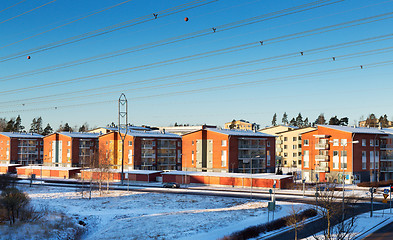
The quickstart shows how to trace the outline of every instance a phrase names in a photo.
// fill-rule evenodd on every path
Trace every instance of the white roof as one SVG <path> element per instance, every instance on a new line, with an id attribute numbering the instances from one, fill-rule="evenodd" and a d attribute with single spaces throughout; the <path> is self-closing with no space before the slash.
<path id="1" fill-rule="evenodd" d="M 57 132 L 60 134 L 74 138 L 99 138 L 97 137 L 101 135 L 98 133 L 94 133 L 78 132 Z"/>
<path id="2" fill-rule="evenodd" d="M 135 137 L 153 138 L 155 137 L 166 138 L 181 138 L 181 136 L 171 133 L 163 133 L 159 131 L 142 131 L 130 130 L 132 131 L 128 131 L 127 134 L 128 135 Z M 124 134 L 124 131 L 121 131 L 122 134 Z"/>
<path id="3" fill-rule="evenodd" d="M 385 128 L 381 129 L 384 133 L 391 135 L 393 135 L 393 128 Z"/>
<path id="4" fill-rule="evenodd" d="M 178 175 L 199 176 L 204 176 L 219 177 L 223 177 L 244 178 L 252 178 L 250 177 L 257 179 L 274 179 L 272 180 L 279 179 L 283 179 L 293 177 L 292 175 L 276 175 L 273 173 L 261 173 L 257 174 L 239 173 L 231 173 L 211 172 L 198 172 L 192 171 L 194 172 L 188 171 L 171 171 L 169 172 L 163 172 L 162 175 Z"/>
<path id="5" fill-rule="evenodd" d="M 17 169 L 37 169 L 42 170 L 40 169 L 45 170 L 79 170 L 82 168 L 70 167 L 59 167 L 43 166 L 25 166 L 21 167 L 17 167 Z"/>
<path id="6" fill-rule="evenodd" d="M 318 127 L 324 127 L 336 130 L 353 133 L 372 134 L 385 134 L 385 133 L 377 128 L 373 128 L 355 127 L 344 126 L 332 125 L 318 125 Z"/>
<path id="7" fill-rule="evenodd" d="M 0 134 L 8 137 L 15 138 L 41 138 L 44 136 L 36 133 L 28 133 L 12 132 L 0 132 Z"/>
<path id="8" fill-rule="evenodd" d="M 139 174 L 144 175 L 157 173 L 161 173 L 163 171 L 146 170 L 128 170 L 124 171 L 125 175 L 126 173 L 133 174 Z M 100 169 L 83 169 L 83 171 L 91 172 L 99 172 L 102 170 Z M 121 169 L 108 169 L 113 173 L 121 173 Z"/>
<path id="9" fill-rule="evenodd" d="M 0 164 L 0 167 L 7 167 L 18 166 L 22 166 L 22 164 Z"/>
<path id="10" fill-rule="evenodd" d="M 214 128 L 208 128 L 204 130 L 208 130 L 211 131 L 228 135 L 237 136 L 244 136 L 261 137 L 274 137 L 276 136 L 264 133 L 251 131 L 241 130 L 220 129 Z"/>

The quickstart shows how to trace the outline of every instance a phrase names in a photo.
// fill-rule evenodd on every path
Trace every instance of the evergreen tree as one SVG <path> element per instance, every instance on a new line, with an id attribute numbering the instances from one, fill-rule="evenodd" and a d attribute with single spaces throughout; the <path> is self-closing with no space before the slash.
<path id="1" fill-rule="evenodd" d="M 63 126 L 62 131 L 68 132 L 72 132 L 73 131 L 71 127 L 70 127 L 68 123 L 65 123 L 64 128 Z"/>
<path id="2" fill-rule="evenodd" d="M 317 124 L 321 125 L 325 125 L 326 123 L 326 121 L 323 113 L 321 113 L 315 121 L 314 124 L 317 125 Z"/>
<path id="3" fill-rule="evenodd" d="M 236 125 L 236 121 L 234 118 L 229 126 L 229 129 L 234 129 Z"/>
<path id="4" fill-rule="evenodd" d="M 86 125 L 82 125 L 79 129 L 79 132 L 86 132 L 87 130 L 88 129 L 84 126 Z"/>
<path id="5" fill-rule="evenodd" d="M 282 122 L 284 125 L 288 125 L 289 121 L 288 123 L 288 116 L 286 112 L 285 111 L 282 118 Z"/>
<path id="6" fill-rule="evenodd" d="M 272 125 L 275 126 L 277 125 L 277 114 L 275 113 L 272 120 Z"/>
<path id="7" fill-rule="evenodd" d="M 14 129 L 15 125 L 15 120 L 16 119 L 12 118 L 7 122 L 5 129 L 3 130 L 6 132 L 15 132 L 15 127 Z"/>
<path id="8" fill-rule="evenodd" d="M 343 126 L 347 126 L 349 121 L 348 117 L 344 117 L 339 120 L 339 125 Z"/>
<path id="9" fill-rule="evenodd" d="M 301 114 L 300 112 L 296 118 L 296 126 L 301 127 L 303 127 L 304 124 L 303 119 Z"/>
<path id="10" fill-rule="evenodd" d="M 53 129 L 51 127 L 49 123 L 48 123 L 46 127 L 44 129 L 42 135 L 44 135 L 45 136 L 50 134 L 53 133 Z"/>
<path id="11" fill-rule="evenodd" d="M 289 124 L 289 125 L 293 126 L 297 126 L 297 122 L 296 122 L 295 118 L 292 118 Z"/>
<path id="12" fill-rule="evenodd" d="M 43 130 L 42 122 L 42 118 L 40 116 L 38 119 L 37 117 L 36 124 L 36 130 L 37 132 L 35 133 L 42 134 Z"/>
<path id="13" fill-rule="evenodd" d="M 19 114 L 15 121 L 14 127 L 14 131 L 17 132 L 18 132 L 22 131 L 25 127 L 21 125 L 21 118 Z"/>
<path id="14" fill-rule="evenodd" d="M 340 125 L 340 120 L 336 117 L 338 116 L 333 116 L 335 117 L 331 117 L 331 119 L 329 121 L 329 125 Z"/>
<path id="15" fill-rule="evenodd" d="M 303 123 L 304 127 L 310 127 L 310 123 L 309 122 L 308 117 L 306 117 Z"/>
<path id="16" fill-rule="evenodd" d="M 36 126 L 37 125 L 36 118 L 33 118 L 29 132 L 32 133 L 37 133 Z"/>

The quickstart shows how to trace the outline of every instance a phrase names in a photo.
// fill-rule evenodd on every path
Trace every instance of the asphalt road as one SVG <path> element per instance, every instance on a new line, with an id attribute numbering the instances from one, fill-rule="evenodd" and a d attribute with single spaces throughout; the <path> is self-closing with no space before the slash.
<path id="1" fill-rule="evenodd" d="M 392 240 L 393 238 L 393 223 L 390 223 L 390 224 L 367 236 L 364 240 Z"/>

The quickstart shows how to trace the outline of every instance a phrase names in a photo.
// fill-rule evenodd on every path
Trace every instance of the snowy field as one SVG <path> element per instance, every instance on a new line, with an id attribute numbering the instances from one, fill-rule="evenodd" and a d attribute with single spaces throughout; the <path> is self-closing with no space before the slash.
<path id="1" fill-rule="evenodd" d="M 206 196 L 184 195 L 164 193 L 144 193 L 121 191 L 112 191 L 107 194 L 100 196 L 99 192 L 93 192 L 91 200 L 81 198 L 81 193 L 72 188 L 59 188 L 33 185 L 33 187 L 26 187 L 22 189 L 28 193 L 33 205 L 38 208 L 44 207 L 56 216 L 64 215 L 69 217 L 71 221 L 77 223 L 81 220 L 86 223 L 86 231 L 81 239 L 216 239 L 251 226 L 267 222 L 267 202 L 247 199 Z M 293 207 L 293 203 L 277 202 L 278 207 L 275 213 L 275 219 L 288 215 Z M 30 239 L 34 239 L 34 229 L 32 229 Z M 305 208 L 304 204 L 295 206 Z M 15 236 L 11 239 L 19 239 Z"/>

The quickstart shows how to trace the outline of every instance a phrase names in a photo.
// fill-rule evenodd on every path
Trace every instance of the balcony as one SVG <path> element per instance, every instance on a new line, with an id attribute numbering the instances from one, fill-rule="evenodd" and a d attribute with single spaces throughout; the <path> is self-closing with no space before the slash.
<path id="1" fill-rule="evenodd" d="M 155 154 L 142 154 L 141 157 L 144 158 L 155 158 Z"/>
<path id="2" fill-rule="evenodd" d="M 240 144 L 239 147 L 239 149 L 255 149 L 264 150 L 265 148 L 265 146 L 261 145 L 254 145 Z"/>
<path id="3" fill-rule="evenodd" d="M 176 145 L 175 144 L 173 145 L 157 145 L 157 148 L 162 149 L 176 149 Z"/>
<path id="4" fill-rule="evenodd" d="M 393 144 L 381 144 L 380 148 L 383 149 L 393 149 Z"/>
<path id="5" fill-rule="evenodd" d="M 175 158 L 176 156 L 176 154 L 174 153 L 159 153 L 158 152 L 157 157 L 161 158 L 159 157 L 168 157 Z"/>
<path id="6" fill-rule="evenodd" d="M 393 172 L 393 167 L 381 167 L 380 170 L 382 172 Z"/>
<path id="7" fill-rule="evenodd" d="M 279 152 L 283 152 L 283 149 L 281 148 L 276 148 L 276 150 L 279 154 Z"/>
<path id="8" fill-rule="evenodd" d="M 315 171 L 318 172 L 329 172 L 329 167 L 321 166 L 316 166 Z"/>
<path id="9" fill-rule="evenodd" d="M 152 149 L 153 147 L 153 145 L 147 144 L 142 144 L 141 147 L 143 149 Z"/>
<path id="10" fill-rule="evenodd" d="M 315 144 L 315 149 L 326 150 L 330 149 L 329 148 L 329 144 L 323 143 L 319 143 Z"/>
<path id="11" fill-rule="evenodd" d="M 315 155 L 315 161 L 329 161 L 330 158 L 329 155 Z"/>
<path id="12" fill-rule="evenodd" d="M 276 144 L 283 144 L 283 141 L 281 140 L 276 140 Z"/>

